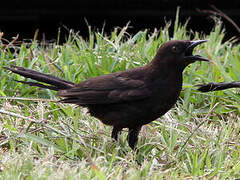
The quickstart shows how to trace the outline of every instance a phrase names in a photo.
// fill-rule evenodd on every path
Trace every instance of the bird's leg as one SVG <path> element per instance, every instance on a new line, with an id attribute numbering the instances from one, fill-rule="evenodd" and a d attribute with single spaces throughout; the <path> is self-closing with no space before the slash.
<path id="1" fill-rule="evenodd" d="M 140 127 L 130 128 L 129 127 L 129 132 L 127 138 L 129 146 L 134 150 L 135 150 L 135 146 L 136 146 L 138 140 L 138 136 L 141 129 L 141 125 Z"/>
<path id="2" fill-rule="evenodd" d="M 124 129 L 119 127 L 114 126 L 113 128 L 111 137 L 117 141 L 118 139 L 118 133 L 122 131 L 120 130 Z"/>

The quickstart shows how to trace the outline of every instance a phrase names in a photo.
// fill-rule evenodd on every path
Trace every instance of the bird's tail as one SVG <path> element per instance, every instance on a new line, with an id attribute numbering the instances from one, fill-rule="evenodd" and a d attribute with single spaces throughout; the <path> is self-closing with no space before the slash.
<path id="1" fill-rule="evenodd" d="M 214 91 L 223 90 L 231 88 L 240 88 L 240 82 L 223 82 L 221 83 L 215 83 L 201 84 L 197 85 L 199 91 L 204 92 Z"/>
<path id="2" fill-rule="evenodd" d="M 36 82 L 32 82 L 16 81 L 21 83 L 30 85 L 31 86 L 35 86 L 48 89 L 55 90 L 57 91 L 60 90 L 72 88 L 75 84 L 71 82 L 63 80 L 53 76 L 45 74 L 35 71 L 25 68 L 16 66 L 13 66 L 9 67 L 3 67 L 3 68 L 27 78 L 28 78 L 38 81 Z M 48 85 L 43 84 L 41 83 L 45 83 Z"/>

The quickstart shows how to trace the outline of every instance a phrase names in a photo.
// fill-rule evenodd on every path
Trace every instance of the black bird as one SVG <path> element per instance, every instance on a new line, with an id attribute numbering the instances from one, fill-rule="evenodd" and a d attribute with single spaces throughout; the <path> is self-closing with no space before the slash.
<path id="1" fill-rule="evenodd" d="M 163 115 L 176 103 L 182 88 L 182 72 L 186 66 L 197 61 L 209 61 L 209 60 L 198 55 L 194 55 L 192 54 L 194 47 L 202 43 L 206 42 L 206 40 L 191 41 L 185 40 L 172 40 L 165 43 L 158 49 L 157 53 L 151 62 L 144 66 L 121 72 L 114 73 L 88 79 L 78 84 L 60 79 L 56 77 L 21 67 L 14 66 L 10 67 L 3 67 L 6 69 L 23 76 L 38 81 L 38 82 L 19 82 L 30 85 L 58 91 L 57 95 L 65 98 L 59 102 L 76 104 L 88 108 L 91 115 L 101 120 L 104 124 L 113 126 L 112 137 L 117 140 L 119 132 L 124 128 L 128 128 L 129 130 L 127 139 L 130 147 L 134 150 L 138 139 L 139 132 L 142 126 L 149 123 L 154 120 Z M 39 83 L 40 81 L 49 85 Z"/>
<path id="2" fill-rule="evenodd" d="M 229 82 L 213 83 L 214 82 L 206 84 L 200 84 L 195 86 L 199 87 L 198 90 L 202 92 L 206 92 L 213 91 L 223 90 L 231 88 L 240 88 L 240 82 Z"/>

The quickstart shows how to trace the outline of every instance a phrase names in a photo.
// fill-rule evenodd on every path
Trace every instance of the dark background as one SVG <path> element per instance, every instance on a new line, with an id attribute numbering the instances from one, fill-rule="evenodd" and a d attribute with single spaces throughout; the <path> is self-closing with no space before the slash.
<path id="1" fill-rule="evenodd" d="M 174 21 L 177 6 L 181 6 L 180 13 L 180 20 L 183 24 L 190 16 L 191 18 L 188 25 L 188 29 L 191 29 L 204 32 L 209 33 L 213 27 L 214 23 L 210 16 L 210 14 L 197 11 L 197 9 L 204 10 L 213 10 L 209 5 L 214 5 L 226 14 L 236 23 L 240 25 L 240 0 L 229 0 L 229 2 L 212 0 L 207 1 L 199 0 L 179 0 L 175 1 L 161 0 L 92 0 L 69 0 L 65 1 L 47 0 L 36 1 L 12 0 L 0 4 L 0 31 L 4 32 L 4 38 L 10 38 L 19 34 L 19 39 L 32 39 L 36 29 L 40 29 L 38 38 L 40 41 L 43 37 L 48 40 L 57 38 L 58 28 L 61 26 L 62 36 L 66 36 L 67 32 L 63 27 L 63 25 L 76 31 L 80 31 L 80 35 L 81 35 L 87 38 L 88 32 L 86 21 L 95 29 L 102 29 L 104 23 L 106 32 L 111 32 L 114 27 L 122 27 L 130 21 L 131 28 L 128 32 L 135 33 L 143 29 L 149 29 L 153 31 L 153 29 L 165 26 L 165 22 L 170 20 Z M 238 31 L 227 20 L 223 19 L 227 34 L 227 38 L 234 36 L 239 36 Z"/>

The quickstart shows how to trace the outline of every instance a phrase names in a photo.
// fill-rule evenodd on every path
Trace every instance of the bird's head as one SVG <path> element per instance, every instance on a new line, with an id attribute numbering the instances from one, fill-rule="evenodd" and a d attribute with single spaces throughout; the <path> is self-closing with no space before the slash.
<path id="1" fill-rule="evenodd" d="M 198 40 L 194 41 L 182 40 L 172 40 L 165 43 L 159 48 L 157 53 L 154 59 L 154 61 L 160 63 L 160 64 L 165 63 L 169 64 L 167 65 L 172 65 L 184 68 L 188 65 L 194 62 L 199 61 L 208 61 L 210 60 L 199 55 L 193 55 L 193 50 L 196 46 L 205 42 L 207 41 L 205 40 Z"/>

